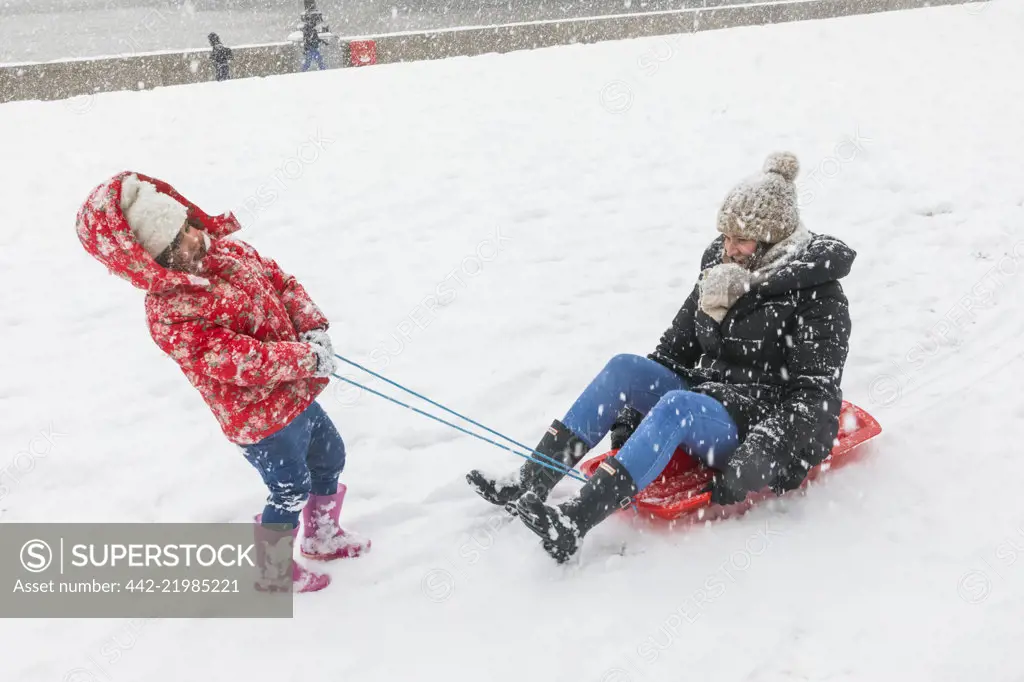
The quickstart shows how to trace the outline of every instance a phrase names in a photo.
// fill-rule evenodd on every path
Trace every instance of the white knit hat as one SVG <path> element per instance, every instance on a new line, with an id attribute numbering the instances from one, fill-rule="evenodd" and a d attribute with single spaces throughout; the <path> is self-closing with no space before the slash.
<path id="1" fill-rule="evenodd" d="M 793 234 L 800 221 L 795 181 L 801 167 L 796 156 L 788 152 L 777 152 L 768 156 L 763 167 L 763 172 L 741 182 L 729 192 L 719 211 L 717 222 L 718 231 L 742 239 L 752 239 L 770 244 L 778 243 Z"/>
<path id="2" fill-rule="evenodd" d="M 180 232 L 188 217 L 188 209 L 172 197 L 159 191 L 152 183 L 142 181 L 135 175 L 130 175 L 123 178 L 121 193 L 121 210 L 138 242 L 151 256 L 156 257 L 168 247 Z"/>

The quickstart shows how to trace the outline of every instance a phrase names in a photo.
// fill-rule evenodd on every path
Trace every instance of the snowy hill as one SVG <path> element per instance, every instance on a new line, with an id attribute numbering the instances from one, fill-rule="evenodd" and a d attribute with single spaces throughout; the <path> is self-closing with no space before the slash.
<path id="1" fill-rule="evenodd" d="M 462 477 L 473 466 L 509 471 L 521 461 L 375 398 L 337 388 L 322 399 L 348 444 L 346 522 L 375 540 L 370 556 L 328 567 L 335 583 L 326 592 L 298 597 L 292 621 L 2 621 L 0 679 L 21 682 L 229 680 L 399 680 L 748 681 L 1020 680 L 1024 600 L 1022 460 L 1024 239 L 1022 13 L 1016 0 L 997 0 L 990 7 L 951 7 L 826 21 L 97 96 L 93 99 L 0 105 L 2 330 L 5 365 L 0 399 L 0 514 L 3 521 L 244 521 L 262 507 L 264 491 L 256 473 L 224 439 L 199 396 L 147 337 L 140 294 L 85 255 L 74 234 L 74 214 L 91 187 L 126 167 L 167 179 L 211 213 L 235 209 L 247 240 L 298 276 L 331 318 L 336 349 L 531 445 L 612 353 L 649 352 L 688 293 L 724 193 L 777 148 L 800 154 L 804 220 L 810 229 L 839 236 L 859 252 L 846 288 L 855 327 L 843 391 L 880 420 L 886 432 L 856 462 L 796 495 L 721 524 L 668 534 L 612 519 L 589 536 L 577 564 L 558 568 L 518 523 L 498 528 L 498 515 L 470 492 Z M 430 314 L 421 304 L 441 289 L 448 303 Z M 48 433 L 44 455 L 14 459 Z M 553 495 L 565 499 L 576 485 L 567 481 Z"/>

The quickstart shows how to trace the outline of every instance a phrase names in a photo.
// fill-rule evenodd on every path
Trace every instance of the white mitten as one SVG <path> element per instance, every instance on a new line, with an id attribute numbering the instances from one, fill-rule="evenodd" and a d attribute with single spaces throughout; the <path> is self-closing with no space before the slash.
<path id="1" fill-rule="evenodd" d="M 316 358 L 316 367 L 314 372 L 314 376 L 320 378 L 326 378 L 336 371 L 337 365 L 331 349 L 319 343 L 312 342 L 308 344 L 312 350 Z"/>
<path id="2" fill-rule="evenodd" d="M 333 346 L 329 335 L 326 330 L 317 328 L 300 334 L 300 340 L 307 343 L 317 344 L 325 347 L 329 354 L 333 356 Z"/>
<path id="3" fill-rule="evenodd" d="M 319 377 L 326 377 L 331 375 L 337 368 L 332 345 L 330 337 L 325 329 L 314 329 L 303 333 L 299 335 L 300 340 L 310 345 L 315 353 L 317 360 L 317 365 L 314 376 Z"/>

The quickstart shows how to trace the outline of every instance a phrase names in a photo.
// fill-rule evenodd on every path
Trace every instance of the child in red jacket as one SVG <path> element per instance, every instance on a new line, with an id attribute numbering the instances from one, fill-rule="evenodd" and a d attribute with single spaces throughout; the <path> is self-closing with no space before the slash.
<path id="1" fill-rule="evenodd" d="M 176 361 L 211 409 L 228 440 L 240 446 L 249 462 L 259 471 L 270 493 L 258 525 L 285 524 L 297 538 L 300 514 L 304 531 L 300 546 L 302 555 L 315 561 L 357 556 L 370 547 L 370 543 L 340 528 L 339 516 L 347 488 L 337 481 L 345 463 L 345 445 L 329 417 L 316 401 L 335 369 L 327 320 L 297 280 L 243 241 L 223 238 L 241 228 L 233 215 L 209 216 L 165 183 L 138 173 L 123 172 L 93 190 L 77 216 L 77 234 L 86 251 L 119 276 L 146 292 L 145 309 L 150 332 L 157 345 Z M 301 592 L 320 590 L 329 584 L 329 576 L 313 573 L 294 563 L 292 588 Z"/>

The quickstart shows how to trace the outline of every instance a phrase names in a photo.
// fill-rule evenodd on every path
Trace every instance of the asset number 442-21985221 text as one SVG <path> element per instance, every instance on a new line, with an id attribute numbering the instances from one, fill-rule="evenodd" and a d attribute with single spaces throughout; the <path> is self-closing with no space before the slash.
<path id="1" fill-rule="evenodd" d="M 129 592 L 148 593 L 239 593 L 238 580 L 234 579 L 140 579 L 127 582 L 124 589 Z"/>

